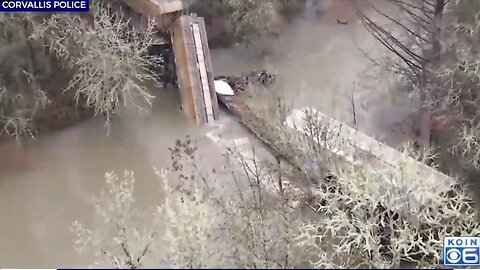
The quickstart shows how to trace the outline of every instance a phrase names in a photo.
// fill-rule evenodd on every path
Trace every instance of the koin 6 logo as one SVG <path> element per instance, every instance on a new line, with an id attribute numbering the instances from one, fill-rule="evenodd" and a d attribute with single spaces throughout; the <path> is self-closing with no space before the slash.
<path id="1" fill-rule="evenodd" d="M 480 237 L 446 237 L 444 240 L 444 265 L 455 266 L 480 266 Z"/>

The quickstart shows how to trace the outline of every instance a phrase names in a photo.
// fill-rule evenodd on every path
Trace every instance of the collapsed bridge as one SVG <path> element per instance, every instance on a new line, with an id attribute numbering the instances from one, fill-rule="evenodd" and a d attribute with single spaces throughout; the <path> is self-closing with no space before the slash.
<path id="1" fill-rule="evenodd" d="M 242 99 L 244 95 L 255 96 L 255 90 L 248 89 L 244 91 L 236 92 L 234 96 L 216 94 L 213 70 L 203 18 L 193 15 L 187 15 L 184 10 L 190 5 L 192 1 L 184 0 L 121 0 L 132 9 L 143 16 L 154 18 L 157 23 L 157 27 L 168 34 L 173 51 L 177 79 L 183 107 L 185 112 L 189 118 L 199 124 L 211 123 L 218 119 L 218 101 L 222 102 L 256 137 L 263 141 L 274 154 L 290 163 L 296 163 L 289 157 L 281 153 L 262 131 L 261 127 L 257 126 L 250 120 L 253 115 L 249 115 L 247 106 Z M 399 163 L 405 161 L 417 171 L 418 177 L 431 182 L 436 188 L 439 194 L 455 183 L 453 179 L 424 164 L 406 156 L 398 151 L 315 110 L 318 121 L 329 128 L 328 132 L 337 136 L 348 143 L 342 144 L 341 149 L 328 149 L 348 163 L 357 164 L 355 156 L 359 151 L 369 156 L 371 161 L 376 163 L 377 169 L 388 170 L 400 170 Z M 307 110 L 295 110 L 286 121 L 286 126 L 299 133 L 303 133 Z M 428 204 L 423 198 L 418 197 L 414 194 L 413 198 L 417 203 Z M 307 171 L 303 164 L 293 164 L 300 170 Z"/>
<path id="2" fill-rule="evenodd" d="M 218 119 L 218 104 L 217 97 L 214 86 L 213 73 L 213 69 L 210 56 L 204 19 L 193 14 L 188 15 L 183 11 L 193 2 L 188 0 L 122 0 L 125 4 L 137 13 L 144 17 L 154 18 L 157 28 L 168 36 L 170 44 L 173 50 L 176 78 L 176 82 L 179 87 L 182 103 L 182 107 L 189 118 L 198 124 L 202 124 L 211 123 Z"/>

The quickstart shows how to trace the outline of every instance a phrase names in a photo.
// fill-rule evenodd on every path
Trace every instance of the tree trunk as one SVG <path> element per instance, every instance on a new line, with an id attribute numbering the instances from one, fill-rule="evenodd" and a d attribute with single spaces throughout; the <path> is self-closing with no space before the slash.
<path id="1" fill-rule="evenodd" d="M 426 52 L 424 52 L 424 57 L 425 61 L 422 70 L 422 77 L 420 83 L 421 99 L 423 106 L 420 111 L 420 119 L 421 127 L 420 131 L 419 142 L 424 148 L 429 149 L 432 141 L 431 107 L 429 103 L 431 99 L 429 93 L 428 82 L 427 78 L 431 78 L 430 74 L 437 64 L 441 53 L 441 45 L 440 40 L 441 28 L 440 24 L 444 13 L 446 2 L 445 0 L 436 0 L 435 2 L 433 18 L 431 23 L 430 38 L 431 48 Z"/>

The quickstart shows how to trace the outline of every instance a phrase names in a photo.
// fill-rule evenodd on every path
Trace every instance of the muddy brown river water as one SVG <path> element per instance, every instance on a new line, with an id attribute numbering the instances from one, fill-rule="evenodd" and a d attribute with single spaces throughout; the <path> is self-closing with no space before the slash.
<path id="1" fill-rule="evenodd" d="M 109 136 L 101 119 L 92 119 L 69 129 L 39 137 L 19 148 L 12 143 L 1 146 L 0 150 L 11 153 L 20 152 L 29 156 L 29 162 L 20 166 L 7 162 L 0 162 L 0 267 L 49 268 L 86 266 L 92 262 L 91 258 L 79 256 L 73 249 L 72 241 L 73 237 L 69 229 L 72 222 L 77 219 L 89 224 L 93 222 L 93 208 L 86 203 L 86 195 L 97 194 L 104 185 L 104 172 L 111 171 L 121 173 L 126 169 L 134 171 L 136 178 L 136 193 L 139 206 L 151 206 L 161 201 L 158 179 L 153 173 L 152 167 L 167 167 L 170 161 L 168 148 L 174 144 L 175 140 L 188 134 L 198 141 L 203 158 L 214 166 L 223 160 L 221 156 L 224 150 L 211 135 L 213 130 L 229 139 L 250 138 L 234 119 L 224 113 L 218 124 L 201 128 L 190 123 L 179 108 L 179 95 L 175 90 L 155 89 L 154 93 L 157 97 L 151 112 L 144 115 L 128 110 L 122 113 L 117 121 L 113 122 Z M 278 73 L 281 81 L 280 91 L 298 107 L 315 106 L 346 122 L 351 121 L 350 98 L 353 84 L 361 78 L 361 73 L 369 62 L 358 50 L 358 44 L 369 50 L 375 45 L 349 10 L 342 16 L 342 4 L 332 7 L 326 17 L 322 15 L 323 9 L 286 27 L 279 40 L 267 41 L 262 45 L 272 48 L 264 58 L 260 58 L 247 49 L 240 47 L 212 51 L 214 68 L 217 73 L 232 74 L 263 67 Z M 358 97 L 369 96 L 375 87 L 371 86 L 358 90 Z M 366 132 L 379 133 L 368 121 L 368 114 L 361 120 L 365 122 Z M 353 22 L 348 25 L 336 24 L 335 19 L 338 15 Z"/>

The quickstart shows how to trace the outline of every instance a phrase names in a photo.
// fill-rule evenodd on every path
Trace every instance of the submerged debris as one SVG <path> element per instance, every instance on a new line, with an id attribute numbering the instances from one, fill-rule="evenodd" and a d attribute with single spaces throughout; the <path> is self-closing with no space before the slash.
<path id="1" fill-rule="evenodd" d="M 259 71 L 253 71 L 247 74 L 243 74 L 240 76 L 216 76 L 214 80 L 220 80 L 224 81 L 229 84 L 235 93 L 237 92 L 244 91 L 250 86 L 271 87 L 269 86 L 273 85 L 276 79 L 276 76 L 270 73 L 265 70 L 261 70 Z"/>

